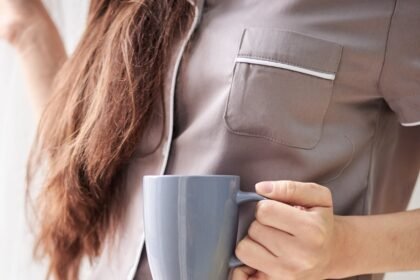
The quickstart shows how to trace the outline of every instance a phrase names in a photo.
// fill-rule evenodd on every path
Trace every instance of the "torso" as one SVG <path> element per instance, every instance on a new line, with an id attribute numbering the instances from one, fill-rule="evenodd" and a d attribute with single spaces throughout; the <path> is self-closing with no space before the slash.
<path id="1" fill-rule="evenodd" d="M 163 141 L 157 150 L 150 150 L 153 154 L 134 159 L 138 167 L 129 174 L 140 189 L 140 169 L 146 169 L 151 174 L 240 174 L 243 190 L 253 191 L 255 183 L 262 180 L 291 180 L 316 182 L 329 187 L 333 194 L 335 213 L 342 215 L 362 215 L 404 210 L 408 201 L 420 166 L 420 127 L 405 128 L 399 123 L 404 114 L 408 120 L 417 117 L 404 108 L 406 76 L 396 77 L 402 92 L 395 92 L 395 98 L 400 100 L 399 107 L 385 99 L 377 84 L 386 83 L 393 70 L 384 63 L 387 47 L 392 39 L 389 34 L 392 15 L 420 14 L 419 1 L 407 0 L 398 7 L 393 0 L 315 1 L 309 0 L 277 1 L 208 0 L 202 10 L 201 19 L 182 57 L 182 63 L 178 72 L 173 107 L 171 105 L 171 77 L 165 93 L 166 127 L 159 126 L 165 131 Z M 241 208 L 240 230 L 243 234 L 253 217 L 253 205 Z M 404 28 L 406 32 L 419 33 L 414 27 L 397 25 L 395 29 Z M 136 214 L 132 214 L 130 229 L 134 227 Z M 413 100 L 420 106 L 420 94 Z M 370 275 L 352 279 L 371 279 Z M 420 75 L 420 68 L 400 71 L 417 71 Z M 142 280 L 152 279 L 150 275 L 141 277 Z M 133 206 L 132 212 L 141 210 Z M 139 225 L 138 234 L 143 234 Z"/>

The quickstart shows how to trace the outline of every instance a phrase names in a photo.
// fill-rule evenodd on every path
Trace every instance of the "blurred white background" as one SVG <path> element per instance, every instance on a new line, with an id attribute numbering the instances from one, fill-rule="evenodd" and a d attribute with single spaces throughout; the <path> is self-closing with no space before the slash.
<path id="1" fill-rule="evenodd" d="M 0 42 L 0 171 L 0 280 L 21 280 L 25 279 L 40 280 L 45 278 L 45 268 L 42 264 L 33 262 L 31 257 L 32 241 L 24 216 L 24 181 L 26 160 L 35 129 L 35 122 L 28 99 L 27 91 L 24 86 L 21 73 L 12 49 L 4 43 Z M 68 51 L 72 51 L 83 29 L 88 0 L 74 0 L 70 1 L 58 0 L 47 0 L 46 3 L 64 38 Z M 411 272 L 409 273 L 394 273 L 387 275 L 386 280 L 420 280 L 420 272 Z M 409 208 L 420 208 L 420 187 L 418 186 Z"/>
<path id="2" fill-rule="evenodd" d="M 25 220 L 24 205 L 24 183 L 26 159 L 28 154 L 35 130 L 35 121 L 28 94 L 22 79 L 21 70 L 12 49 L 3 42 L 0 42 L 0 165 L 0 280 L 45 280 L 45 267 L 41 264 L 33 262 L 31 258 L 32 249 L 31 236 Z M 45 0 L 48 7 L 64 38 L 68 52 L 73 50 L 82 32 L 86 15 L 88 0 Z"/>

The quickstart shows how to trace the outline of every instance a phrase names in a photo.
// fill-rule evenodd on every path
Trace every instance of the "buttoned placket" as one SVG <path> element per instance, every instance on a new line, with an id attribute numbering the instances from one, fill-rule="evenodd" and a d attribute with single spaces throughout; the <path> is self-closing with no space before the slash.
<path id="1" fill-rule="evenodd" d="M 185 49 L 193 34 L 199 24 L 205 0 L 187 0 L 190 4 L 194 6 L 194 16 L 193 21 L 188 32 L 183 41 L 179 50 L 175 63 L 171 82 L 171 86 L 169 94 L 169 98 L 165 99 L 169 101 L 169 106 L 165 107 L 167 110 L 165 122 L 169 125 L 165 126 L 167 130 L 165 134 L 167 135 L 164 140 L 162 151 L 163 158 L 159 174 L 161 175 L 165 174 L 166 169 L 169 157 L 172 141 L 174 118 L 174 110 L 175 92 L 178 72 Z M 145 238 L 144 232 L 142 232 L 141 240 L 137 250 L 136 258 L 127 276 L 127 280 L 131 280 L 134 279 L 143 249 L 144 248 Z M 141 190 L 141 194 L 143 197 L 143 193 Z"/>

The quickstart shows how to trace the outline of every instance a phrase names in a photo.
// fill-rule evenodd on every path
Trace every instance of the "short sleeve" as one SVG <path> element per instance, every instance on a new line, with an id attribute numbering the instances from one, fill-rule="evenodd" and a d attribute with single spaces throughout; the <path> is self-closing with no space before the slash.
<path id="1" fill-rule="evenodd" d="M 396 0 L 396 6 L 390 23 L 389 32 L 383 66 L 379 84 L 382 95 L 390 107 L 397 115 L 401 124 L 405 126 L 413 126 L 420 125 L 420 0 Z"/>

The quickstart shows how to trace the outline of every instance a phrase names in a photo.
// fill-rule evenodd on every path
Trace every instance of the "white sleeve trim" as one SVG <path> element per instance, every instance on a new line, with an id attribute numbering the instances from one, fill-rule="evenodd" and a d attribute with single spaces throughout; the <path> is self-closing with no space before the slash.
<path id="1" fill-rule="evenodd" d="M 416 122 L 408 123 L 401 123 L 402 127 L 403 126 L 409 127 L 416 126 L 420 125 L 420 121 Z"/>

